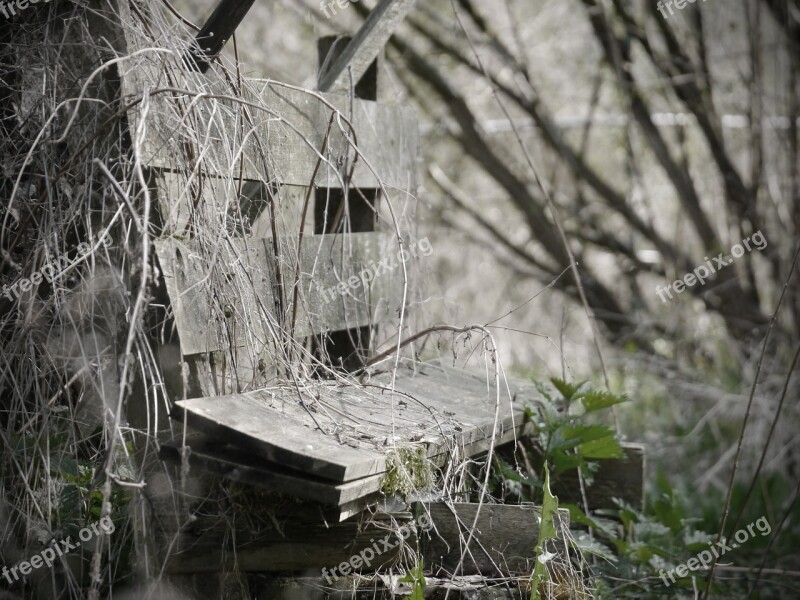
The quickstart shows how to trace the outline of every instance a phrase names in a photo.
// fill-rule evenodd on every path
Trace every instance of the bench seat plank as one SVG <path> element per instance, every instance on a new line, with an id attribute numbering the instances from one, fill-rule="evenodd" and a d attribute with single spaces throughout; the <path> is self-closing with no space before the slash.
<path id="1" fill-rule="evenodd" d="M 339 483 L 352 481 L 386 472 L 386 454 L 396 446 L 422 445 L 430 458 L 457 451 L 461 456 L 478 454 L 488 448 L 494 431 L 500 443 L 523 433 L 523 402 L 527 384 L 509 382 L 516 399 L 513 406 L 501 393 L 498 427 L 494 427 L 495 397 L 479 378 L 464 378 L 458 386 L 448 386 L 459 370 L 436 364 L 418 364 L 412 367 L 404 364 L 397 374 L 394 396 L 389 387 L 391 375 L 384 372 L 372 376 L 366 385 L 313 381 L 295 387 L 290 385 L 272 386 L 244 394 L 183 400 L 176 403 L 176 418 L 186 417 L 189 425 L 208 434 L 255 452 L 263 459 L 309 475 Z"/>

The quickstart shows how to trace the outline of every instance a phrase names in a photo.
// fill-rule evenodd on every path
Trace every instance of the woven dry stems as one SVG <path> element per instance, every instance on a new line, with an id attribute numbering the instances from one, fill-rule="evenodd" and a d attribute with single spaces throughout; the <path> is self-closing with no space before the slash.
<path id="1" fill-rule="evenodd" d="M 157 347 L 176 343 L 174 328 L 153 250 L 158 239 L 191 239 L 202 262 L 234 268 L 242 253 L 240 239 L 254 236 L 253 203 L 267 210 L 286 292 L 284 300 L 294 293 L 300 204 L 275 193 L 282 173 L 276 172 L 268 140 L 292 135 L 296 128 L 262 100 L 264 89 L 282 89 L 279 83 L 243 81 L 233 64 L 218 64 L 205 76 L 185 71 L 182 61 L 195 32 L 161 3 L 134 3 L 130 7 L 93 1 L 84 4 L 54 3 L 32 7 L 1 29 L 8 43 L 2 49 L 2 219 L 0 241 L 3 263 L 0 286 L 19 286 L 1 298 L 0 423 L 3 450 L 0 465 L 0 562 L 10 565 L 36 554 L 50 539 L 72 536 L 86 523 L 110 514 L 118 528 L 112 535 L 98 537 L 53 569 L 36 570 L 19 593 L 42 598 L 104 598 L 112 582 L 125 583 L 134 573 L 156 581 L 161 576 L 150 508 L 155 499 L 189 518 L 177 489 L 188 484 L 153 475 L 165 469 L 155 457 L 158 439 L 177 434 L 167 416 L 171 401 L 190 394 L 186 369 L 176 385 L 164 374 Z M 234 366 L 225 374 L 223 388 L 240 390 L 243 371 L 256 386 L 273 380 L 306 381 L 315 370 L 340 379 L 291 329 L 291 320 L 262 304 L 250 314 L 237 299 L 256 292 L 247 276 L 232 285 L 221 268 L 213 268 L 201 285 L 211 299 L 217 336 L 230 342 L 226 311 L 237 306 L 237 322 L 247 332 Z M 383 194 L 380 227 L 409 244 L 413 203 L 395 202 L 376 172 L 374 186 Z M 345 114 L 331 112 L 331 135 L 349 147 L 347 161 L 362 160 Z M 445 494 L 456 494 L 470 478 L 467 460 L 450 463 L 440 479 Z M 318 175 L 348 183 L 328 150 L 319 148 Z M 151 170 L 153 145 L 181 167 L 166 176 Z M 404 313 L 378 337 L 390 348 L 407 327 Z M 259 186 L 242 182 L 244 166 L 262 177 Z M 49 276 L 25 290 L 17 283 L 44 271 Z M 493 357 L 496 349 L 485 336 L 477 346 Z M 67 492 L 78 498 L 70 510 L 64 509 Z M 168 482 L 148 492 L 145 480 Z M 297 290 L 298 306 L 303 306 L 305 290 Z"/>

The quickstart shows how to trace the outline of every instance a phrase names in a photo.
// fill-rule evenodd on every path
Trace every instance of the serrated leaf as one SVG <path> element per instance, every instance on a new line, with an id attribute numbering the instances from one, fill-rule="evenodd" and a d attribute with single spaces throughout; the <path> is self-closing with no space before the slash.
<path id="1" fill-rule="evenodd" d="M 399 579 L 399 582 L 412 584 L 412 592 L 408 599 L 411 600 L 425 600 L 424 595 L 424 591 L 427 584 L 423 572 L 423 563 L 420 558 L 420 562 L 413 568 L 408 571 L 403 577 Z"/>
<path id="2" fill-rule="evenodd" d="M 591 554 L 596 556 L 611 563 L 616 563 L 620 560 L 610 549 L 596 539 L 581 531 L 578 535 L 574 535 L 574 544 L 585 554 Z"/>
<path id="3" fill-rule="evenodd" d="M 622 403 L 629 401 L 625 396 L 614 394 L 607 391 L 591 390 L 582 395 L 580 400 L 584 407 L 586 413 L 589 413 L 604 409 Z"/>
<path id="4" fill-rule="evenodd" d="M 596 459 L 623 458 L 624 454 L 619 444 L 613 435 L 586 442 L 578 446 L 579 453 L 585 458 Z"/>
<path id="5" fill-rule="evenodd" d="M 609 427 L 605 425 L 599 424 L 588 425 L 584 424 L 576 424 L 578 425 L 567 426 L 563 428 L 563 435 L 565 440 L 569 441 L 576 440 L 580 443 L 588 442 L 608 437 L 614 437 L 614 431 Z"/>
<path id="6" fill-rule="evenodd" d="M 568 402 L 574 399 L 586 382 L 585 381 L 579 382 L 575 384 L 571 384 L 559 378 L 554 377 L 550 379 L 552 384 L 559 392 L 563 396 L 564 400 Z"/>

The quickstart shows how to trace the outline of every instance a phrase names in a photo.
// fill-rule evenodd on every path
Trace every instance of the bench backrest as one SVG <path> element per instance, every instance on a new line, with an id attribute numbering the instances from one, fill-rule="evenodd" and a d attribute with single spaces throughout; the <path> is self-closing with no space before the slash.
<path id="1" fill-rule="evenodd" d="M 155 247 L 165 292 L 160 299 L 175 330 L 163 332 L 162 361 L 171 398 L 181 398 L 244 391 L 264 384 L 290 365 L 330 364 L 351 369 L 362 365 L 377 324 L 385 326 L 387 338 L 398 323 L 408 271 L 404 266 L 418 249 L 399 239 L 409 240 L 413 226 L 417 129 L 414 111 L 344 94 L 314 93 L 276 82 L 253 80 L 227 84 L 199 73 L 174 69 L 143 49 L 138 55 L 137 40 L 130 39 L 128 51 L 134 55 L 120 67 L 124 91 L 134 97 L 160 79 L 166 83 L 129 110 L 129 122 L 135 156 L 144 164 L 161 236 Z M 320 43 L 321 56 L 331 44 L 329 39 Z M 375 87 L 361 83 L 362 94 Z"/>

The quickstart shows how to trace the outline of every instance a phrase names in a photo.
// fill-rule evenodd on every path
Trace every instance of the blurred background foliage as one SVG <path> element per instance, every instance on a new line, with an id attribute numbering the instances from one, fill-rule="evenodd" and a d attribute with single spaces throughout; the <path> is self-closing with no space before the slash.
<path id="1" fill-rule="evenodd" d="M 432 0 L 419 4 L 389 46 L 381 75 L 382 100 L 410 103 L 418 109 L 423 137 L 418 222 L 434 246 L 429 284 L 417 310 L 427 324 L 438 322 L 491 323 L 504 364 L 534 379 L 593 380 L 631 399 L 614 409 L 622 438 L 648 444 L 648 506 L 617 539 L 637 540 L 637 530 L 669 528 L 653 539 L 677 563 L 693 555 L 687 543 L 695 530 L 718 534 L 734 458 L 738 454 L 738 473 L 731 497 L 731 518 L 741 511 L 744 524 L 764 514 L 774 526 L 789 514 L 766 554 L 767 538 L 759 538 L 733 558 L 734 565 L 756 565 L 763 560 L 777 570 L 797 571 L 800 384 L 791 374 L 800 336 L 800 276 L 793 272 L 800 235 L 800 167 L 797 126 L 800 113 L 800 4 L 795 0 L 709 0 L 661 15 L 656 2 L 632 0 L 570 0 L 514 1 Z M 321 35 L 353 33 L 372 3 L 354 2 L 326 17 L 315 0 L 287 0 L 254 8 L 260 13 L 236 37 L 246 71 L 313 86 L 313 39 Z M 711 278 L 663 303 L 655 291 L 760 230 L 768 244 L 763 250 L 748 252 Z M 601 364 L 591 328 L 557 225 L 558 218 L 576 260 L 588 304 L 598 324 Z M 644 552 L 620 551 L 625 568 L 642 569 Z M 523 496 L 535 498 L 536 487 L 514 468 L 500 469 L 508 477 L 521 476 Z M 606 597 L 644 597 L 640 586 L 613 587 Z M 740 573 L 720 573 L 718 584 L 745 586 L 750 582 Z M 423 356 L 452 349 L 444 337 L 424 348 Z M 766 598 L 782 589 L 773 576 L 767 589 L 760 582 L 756 591 Z M 526 156 L 537 166 L 542 184 L 538 184 Z"/>
<path id="2" fill-rule="evenodd" d="M 797 598 L 800 530 L 800 384 L 793 372 L 800 339 L 800 276 L 795 270 L 800 232 L 800 165 L 798 127 L 800 107 L 800 2 L 796 0 L 706 0 L 663 17 L 653 0 L 422 0 L 389 45 L 381 71 L 380 100 L 415 105 L 420 118 L 421 142 L 418 224 L 433 246 L 428 285 L 414 305 L 417 323 L 490 323 L 503 363 L 510 371 L 542 381 L 540 393 L 561 403 L 562 412 L 547 415 L 539 436 L 554 474 L 577 468 L 590 480 L 595 459 L 615 454 L 620 439 L 647 443 L 649 481 L 646 507 L 641 513 L 622 505 L 613 514 L 584 515 L 573 506 L 573 522 L 594 532 L 578 541 L 597 554 L 598 597 L 629 598 L 694 596 L 689 579 L 666 591 L 657 572 L 684 562 L 719 531 L 734 458 L 738 456 L 738 476 L 730 492 L 731 515 L 742 525 L 766 515 L 774 531 L 729 555 L 734 567 L 717 574 L 715 597 Z M 241 73 L 314 88 L 317 37 L 354 32 L 374 2 L 360 0 L 325 16 L 317 0 L 258 2 L 225 51 L 227 60 L 239 59 Z M 60 456 L 50 467 L 53 479 L 52 518 L 68 532 L 100 515 L 91 466 L 102 462 L 101 444 L 88 443 L 71 463 Z M 759 230 L 768 242 L 764 250 L 746 253 L 707 282 L 662 303 L 655 291 Z M 541 501 L 541 475 L 519 467 L 520 457 L 499 456 L 496 463 L 493 494 L 508 501 Z M 49 452 L 29 444 L 59 446 L 60 441 L 25 438 L 6 440 L 16 466 Z M 215 4 L 180 0 L 174 8 L 193 23 L 202 23 Z M 464 363 L 468 355 L 443 336 L 422 349 L 423 357 L 450 350 Z M 129 494 L 115 487 L 110 514 L 123 514 Z M 773 571 L 756 582 L 745 569 L 765 565 Z M 569 265 L 576 262 L 588 311 Z"/>

